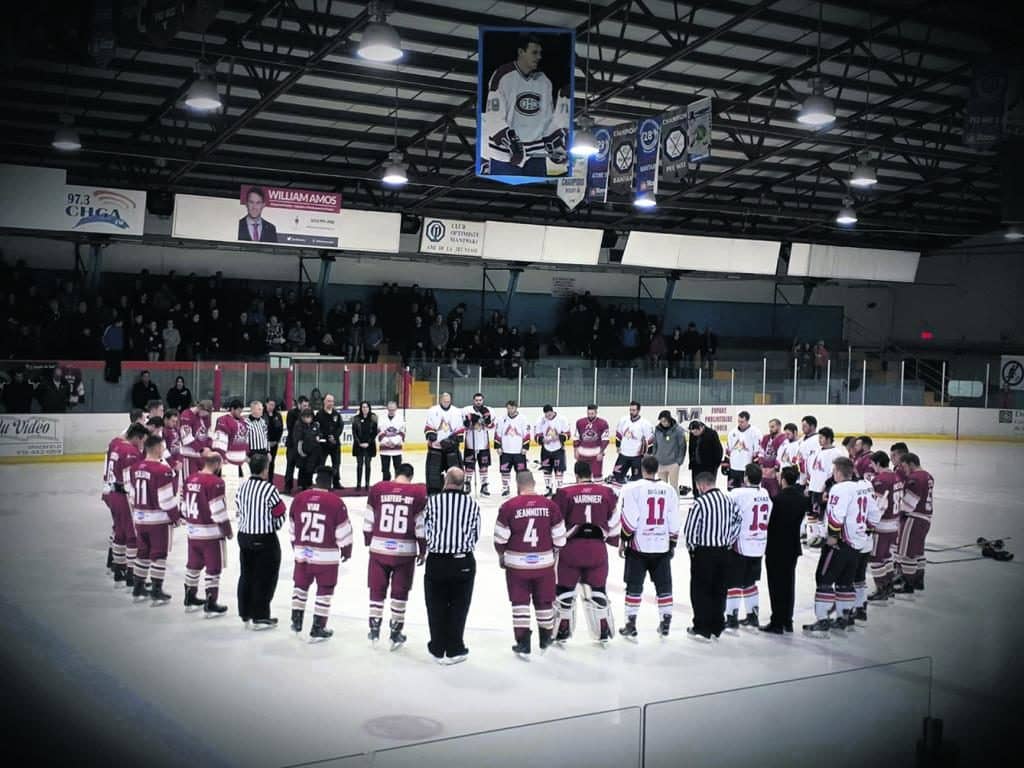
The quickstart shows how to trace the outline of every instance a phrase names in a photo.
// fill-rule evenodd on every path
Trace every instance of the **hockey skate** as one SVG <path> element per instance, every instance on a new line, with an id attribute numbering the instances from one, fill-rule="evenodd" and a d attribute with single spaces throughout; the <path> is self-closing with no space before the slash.
<path id="1" fill-rule="evenodd" d="M 539 647 L 542 652 L 546 650 L 553 642 L 553 635 L 552 630 L 541 628 L 539 630 Z"/>
<path id="2" fill-rule="evenodd" d="M 125 581 L 127 576 L 125 566 L 121 565 L 112 565 L 113 580 L 116 586 L 120 586 Z"/>
<path id="3" fill-rule="evenodd" d="M 391 645 L 390 650 L 393 651 L 397 650 L 403 646 L 407 639 L 407 638 L 402 632 L 403 624 L 395 622 L 391 622 L 390 627 L 390 641 Z"/>
<path id="4" fill-rule="evenodd" d="M 867 596 L 868 602 L 875 605 L 888 605 L 888 600 L 893 594 L 891 585 L 884 587 L 880 587 L 873 593 Z"/>
<path id="5" fill-rule="evenodd" d="M 124 584 L 125 587 L 130 589 L 134 587 L 135 582 L 133 569 L 126 566 Z"/>
<path id="6" fill-rule="evenodd" d="M 503 498 L 507 498 L 511 495 L 510 488 L 505 487 L 507 488 L 504 488 L 501 494 L 502 499 Z"/>
<path id="7" fill-rule="evenodd" d="M 633 616 L 628 617 L 625 625 L 619 629 L 619 634 L 628 639 L 635 640 L 638 634 L 636 626 L 636 617 Z"/>
<path id="8" fill-rule="evenodd" d="M 519 658 L 527 660 L 531 652 L 531 634 L 528 630 L 520 641 L 519 639 L 512 648 L 512 649 Z"/>
<path id="9" fill-rule="evenodd" d="M 856 608 L 854 612 L 853 617 L 856 621 L 866 622 L 868 617 L 867 612 L 866 606 L 861 606 Z"/>
<path id="10" fill-rule="evenodd" d="M 172 597 L 168 594 L 164 593 L 162 589 L 163 581 L 162 579 L 153 579 L 150 594 L 153 607 L 167 604 Z"/>
<path id="11" fill-rule="evenodd" d="M 480 495 L 486 497 L 490 497 L 489 487 L 487 483 L 483 483 L 480 488 Z"/>
<path id="12" fill-rule="evenodd" d="M 144 580 L 140 579 L 136 579 L 133 586 L 132 597 L 135 602 L 143 602 L 149 598 L 149 593 L 146 588 Z"/>
<path id="13" fill-rule="evenodd" d="M 661 637 L 667 637 L 670 631 L 671 615 L 663 615 L 659 624 L 657 631 Z"/>
<path id="14" fill-rule="evenodd" d="M 738 622 L 742 626 L 757 629 L 759 626 L 759 618 L 758 611 L 755 609 L 747 614 L 747 616 Z"/>
<path id="15" fill-rule="evenodd" d="M 829 632 L 832 627 L 832 623 L 827 619 L 820 619 L 811 624 L 806 624 L 802 627 L 804 632 L 811 636 L 824 639 L 830 636 Z"/>
<path id="16" fill-rule="evenodd" d="M 610 626 L 602 626 L 601 633 L 598 642 L 603 646 L 607 646 L 609 642 L 613 639 L 613 634 L 612 630 Z"/>
<path id="17" fill-rule="evenodd" d="M 371 618 L 369 621 L 369 626 L 368 639 L 375 645 L 379 642 L 382 619 L 378 618 Z"/>
<path id="18" fill-rule="evenodd" d="M 729 631 L 738 631 L 740 624 L 738 617 L 738 611 L 734 611 L 726 614 L 725 629 Z"/>
<path id="19" fill-rule="evenodd" d="M 190 613 L 198 610 L 198 609 L 206 606 L 206 601 L 197 597 L 198 587 L 186 587 L 185 590 L 184 602 L 185 611 Z"/>
<path id="20" fill-rule="evenodd" d="M 204 605 L 204 618 L 209 619 L 215 618 L 226 615 L 227 607 L 223 605 L 218 604 L 213 597 L 208 597 Z"/>
<path id="21" fill-rule="evenodd" d="M 304 619 L 304 611 L 300 610 L 293 610 L 291 614 L 291 631 L 297 634 L 301 633 Z"/>
<path id="22" fill-rule="evenodd" d="M 314 616 L 313 623 L 310 633 L 310 642 L 318 642 L 326 640 L 333 636 L 334 631 L 326 628 L 326 618 L 321 616 Z"/>

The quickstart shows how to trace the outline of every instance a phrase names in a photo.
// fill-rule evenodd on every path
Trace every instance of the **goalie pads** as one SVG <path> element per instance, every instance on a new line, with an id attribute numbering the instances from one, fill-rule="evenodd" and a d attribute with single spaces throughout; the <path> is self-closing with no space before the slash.
<path id="1" fill-rule="evenodd" d="M 593 590 L 587 585 L 580 583 L 579 588 L 582 594 L 585 615 L 589 631 L 595 641 L 599 640 L 601 635 L 600 622 L 602 618 L 606 620 L 612 635 L 615 635 L 614 618 L 611 605 L 606 593 Z"/>

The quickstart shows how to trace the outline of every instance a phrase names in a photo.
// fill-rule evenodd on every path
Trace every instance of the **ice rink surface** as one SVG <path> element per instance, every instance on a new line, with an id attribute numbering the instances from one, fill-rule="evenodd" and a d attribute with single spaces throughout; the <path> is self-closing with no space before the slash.
<path id="1" fill-rule="evenodd" d="M 708 646 L 689 642 L 684 631 L 690 620 L 687 555 L 681 551 L 674 559 L 675 620 L 670 638 L 657 638 L 653 588 L 648 584 L 636 644 L 616 638 L 607 649 L 592 644 L 581 623 L 571 643 L 524 662 L 513 656 L 510 607 L 490 536 L 500 499 L 482 500 L 484 531 L 478 550 L 478 572 L 467 634 L 470 659 L 460 666 L 438 667 L 428 654 L 422 571 L 418 569 L 407 618 L 408 645 L 395 653 L 367 642 L 366 550 L 359 538 L 353 559 L 342 566 L 329 624 L 337 634 L 328 642 L 312 645 L 288 632 L 292 557 L 282 530 L 284 561 L 273 607 L 282 624 L 270 632 L 245 631 L 234 610 L 238 547 L 232 542 L 220 600 L 230 608 L 229 616 L 211 621 L 182 610 L 185 532 L 177 530 L 165 588 L 174 598 L 166 607 L 133 604 L 126 590 L 115 588 L 104 567 L 110 516 L 99 497 L 100 464 L 65 463 L 0 467 L 2 650 L 9 705 L 20 711 L 19 727 L 39 728 L 28 740 L 73 739 L 85 755 L 109 750 L 147 766 L 284 766 L 473 732 L 925 656 L 933 657 L 932 714 L 946 719 L 946 735 L 959 744 L 967 766 L 1005 741 L 1019 720 L 1024 633 L 1021 560 L 1003 564 L 981 558 L 976 546 L 929 553 L 925 593 L 884 608 L 871 607 L 868 624 L 829 642 L 796 635 L 779 637 L 746 630 Z M 928 549 L 965 545 L 979 537 L 1004 538 L 1011 552 L 1024 546 L 1024 445 L 919 440 L 911 446 L 936 478 L 934 519 Z M 799 560 L 796 621 L 811 621 L 815 552 Z M 621 566 L 613 552 L 609 592 L 621 624 L 623 593 Z M 850 703 L 851 715 L 885 705 L 884 685 L 873 698 Z M 358 531 L 364 499 L 346 500 Z M 811 710 L 805 713 L 809 729 L 829 728 Z M 761 581 L 763 617 L 770 611 L 765 581 Z M 736 724 L 764 714 L 736 711 Z M 778 702 L 801 714 L 804 702 Z M 728 731 L 708 735 L 707 750 Z M 424 454 L 409 456 L 421 474 Z M 346 476 L 354 471 L 351 457 L 344 457 Z M 843 738 L 871 738 L 868 732 Z M 493 467 L 492 488 L 500 487 Z M 563 756 L 555 764 L 575 764 Z"/>

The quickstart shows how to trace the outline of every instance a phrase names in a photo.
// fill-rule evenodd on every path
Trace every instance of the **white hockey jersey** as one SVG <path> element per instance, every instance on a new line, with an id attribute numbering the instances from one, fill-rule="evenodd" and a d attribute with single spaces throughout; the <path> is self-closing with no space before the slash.
<path id="1" fill-rule="evenodd" d="M 622 532 L 629 537 L 628 547 L 639 552 L 655 554 L 669 552 L 670 542 L 676 542 L 682 523 L 678 492 L 665 481 L 644 479 L 625 485 L 620 494 L 620 515 Z"/>
<path id="2" fill-rule="evenodd" d="M 547 157 L 546 143 L 553 145 L 560 141 L 563 150 L 567 141 L 568 127 L 568 109 L 556 109 L 552 83 L 540 69 L 526 75 L 511 62 L 498 68 L 491 77 L 482 118 L 482 137 L 481 158 L 524 165 L 529 157 Z"/>
<path id="3" fill-rule="evenodd" d="M 827 523 L 830 534 L 835 535 L 838 530 L 838 537 L 856 551 L 863 552 L 868 540 L 867 525 L 869 506 L 874 504 L 870 484 L 851 480 L 837 483 L 831 488 L 827 508 Z"/>
<path id="4" fill-rule="evenodd" d="M 797 456 L 798 460 L 797 465 L 800 472 L 799 484 L 808 486 L 810 469 L 816 455 L 820 449 L 820 445 L 817 433 L 813 433 L 803 438 L 798 440 Z"/>
<path id="5" fill-rule="evenodd" d="M 463 409 L 462 415 L 465 432 L 465 443 L 468 450 L 481 451 L 490 448 L 489 435 L 489 430 L 493 425 L 493 413 L 484 405 L 482 411 L 478 411 L 471 405 Z M 474 424 L 472 420 L 473 415 L 478 417 Z"/>
<path id="6" fill-rule="evenodd" d="M 551 453 L 564 447 L 560 437 L 568 437 L 570 428 L 568 423 L 562 416 L 555 414 L 553 418 L 542 417 L 536 424 L 534 428 L 534 438 L 540 441 L 543 448 Z"/>
<path id="7" fill-rule="evenodd" d="M 504 454 L 516 454 L 523 453 L 524 449 L 528 449 L 530 437 L 530 427 L 524 416 L 518 413 L 511 417 L 506 413 L 498 417 L 495 428 L 495 442 L 500 444 L 500 452 Z"/>
<path id="8" fill-rule="evenodd" d="M 841 447 L 832 446 L 824 449 L 820 448 L 813 456 L 809 469 L 808 491 L 823 493 L 826 482 L 833 475 L 833 463 L 836 458 L 847 455 L 847 451 Z"/>
<path id="9" fill-rule="evenodd" d="M 799 449 L 801 444 L 799 440 L 794 440 L 783 443 L 778 452 L 777 458 L 780 469 L 787 466 L 797 466 L 799 469 Z"/>
<path id="10" fill-rule="evenodd" d="M 438 436 L 433 442 L 429 442 L 430 447 L 439 448 L 442 440 L 456 436 L 463 432 L 462 411 L 453 405 L 445 409 L 439 404 L 429 409 L 425 422 L 424 433 L 427 434 L 433 432 Z"/>
<path id="11" fill-rule="evenodd" d="M 745 431 L 735 427 L 729 432 L 726 448 L 726 457 L 729 461 L 732 470 L 743 470 L 760 453 L 762 434 L 757 428 L 751 425 Z"/>
<path id="12" fill-rule="evenodd" d="M 616 428 L 616 439 L 621 441 L 618 451 L 620 455 L 627 457 L 637 457 L 642 455 L 654 439 L 653 426 L 642 417 L 638 417 L 635 421 L 627 416 L 621 419 Z"/>
<path id="13" fill-rule="evenodd" d="M 378 439 L 381 456 L 396 456 L 402 454 L 406 432 L 406 427 L 403 417 L 397 411 L 393 417 L 385 413 L 378 415 Z"/>
<path id="14" fill-rule="evenodd" d="M 870 553 L 873 549 L 873 538 L 870 532 L 874 530 L 881 520 L 883 512 L 874 493 L 874 488 L 871 482 L 865 479 L 854 480 L 860 490 L 867 489 L 866 518 L 865 522 L 867 531 L 864 542 L 859 551 L 862 553 Z"/>
<path id="15" fill-rule="evenodd" d="M 739 554 L 751 557 L 760 557 L 764 555 L 767 539 L 768 525 L 772 508 L 772 502 L 766 490 L 760 487 L 743 486 L 730 491 L 729 495 L 742 513 L 742 522 L 735 548 Z"/>

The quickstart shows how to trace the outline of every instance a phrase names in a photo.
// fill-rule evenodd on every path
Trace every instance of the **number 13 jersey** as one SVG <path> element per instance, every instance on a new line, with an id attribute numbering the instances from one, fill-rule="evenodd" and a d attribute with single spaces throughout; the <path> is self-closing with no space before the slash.
<path id="1" fill-rule="evenodd" d="M 729 495 L 742 513 L 742 522 L 735 548 L 739 554 L 750 557 L 763 557 L 766 548 L 768 525 L 773 504 L 768 493 L 764 488 L 743 486 L 732 490 Z"/>

